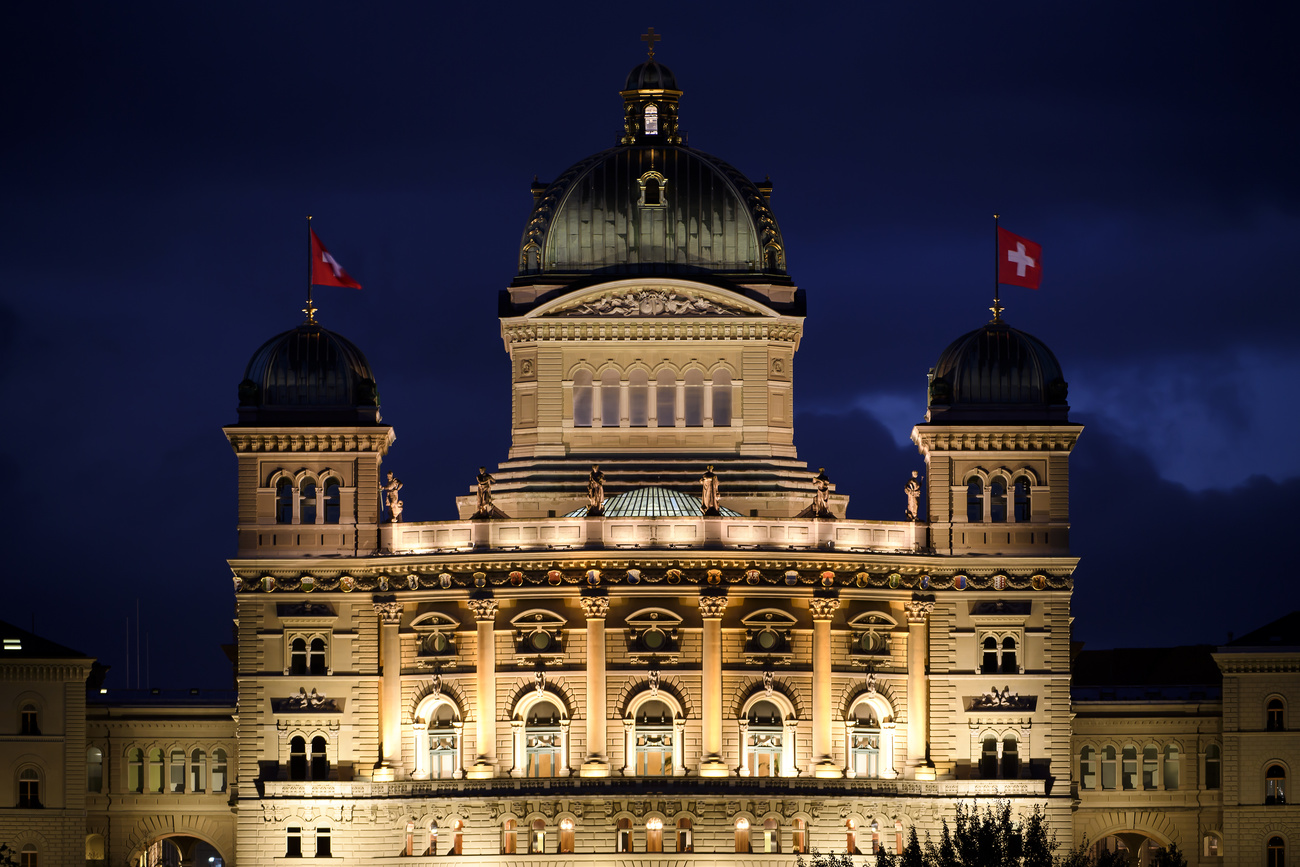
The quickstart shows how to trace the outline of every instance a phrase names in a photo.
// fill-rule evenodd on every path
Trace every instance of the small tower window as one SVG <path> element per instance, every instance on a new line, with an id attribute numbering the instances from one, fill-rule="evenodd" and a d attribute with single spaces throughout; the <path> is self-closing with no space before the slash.
<path id="1" fill-rule="evenodd" d="M 1284 706 L 1281 699 L 1275 698 L 1268 702 L 1266 710 L 1266 730 L 1271 731 L 1281 731 L 1285 730 L 1284 717 Z"/>
<path id="2" fill-rule="evenodd" d="M 646 135 L 656 135 L 659 133 L 658 112 L 657 105 L 652 103 L 646 105 L 644 112 L 645 128 Z"/>
<path id="3" fill-rule="evenodd" d="M 338 479 L 331 477 L 324 482 L 324 519 L 326 524 L 338 524 L 340 520 L 340 483 Z"/>
<path id="4" fill-rule="evenodd" d="M 977 523 L 984 521 L 983 508 L 983 488 L 979 479 L 973 479 L 968 483 L 967 494 L 967 521 L 971 523 Z"/>
<path id="5" fill-rule="evenodd" d="M 650 171 L 641 176 L 638 180 L 640 191 L 640 197 L 638 204 L 643 207 L 652 207 L 657 208 L 662 207 L 666 204 L 667 180 L 658 171 Z"/>
<path id="6" fill-rule="evenodd" d="M 1014 520 L 1018 523 L 1031 521 L 1031 513 L 1030 486 L 1028 480 L 1022 477 L 1016 480 L 1013 487 L 1014 491 Z"/>
<path id="7" fill-rule="evenodd" d="M 310 481 L 304 481 L 301 487 L 300 518 L 300 524 L 315 524 L 317 520 L 316 487 L 315 483 Z"/>
<path id="8" fill-rule="evenodd" d="M 290 744 L 289 779 L 295 781 L 307 780 L 307 762 L 306 743 L 304 738 L 300 736 L 291 739 Z"/>
<path id="9" fill-rule="evenodd" d="M 1205 754 L 1205 788 L 1215 790 L 1221 787 L 1221 753 L 1219 745 L 1211 744 L 1206 747 Z"/>
<path id="10" fill-rule="evenodd" d="M 993 522 L 1002 523 L 1007 521 L 1007 502 L 1005 485 L 999 481 L 994 481 L 990 486 L 990 517 Z"/>
<path id="11" fill-rule="evenodd" d="M 293 523 L 294 499 L 294 488 L 291 480 L 282 477 L 277 482 L 276 488 L 277 494 L 276 519 L 277 523 L 288 524 Z"/>

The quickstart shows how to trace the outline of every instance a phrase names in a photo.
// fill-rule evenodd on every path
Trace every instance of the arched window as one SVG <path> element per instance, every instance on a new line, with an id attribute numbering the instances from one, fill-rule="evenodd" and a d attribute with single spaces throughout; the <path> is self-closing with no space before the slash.
<path id="1" fill-rule="evenodd" d="M 327 750 L 327 742 L 324 736 L 315 736 L 311 742 L 310 770 L 311 780 L 325 780 L 329 779 L 330 768 Z"/>
<path id="2" fill-rule="evenodd" d="M 970 479 L 967 488 L 967 521 L 973 523 L 983 522 L 984 518 L 983 507 L 983 486 L 979 478 Z"/>
<path id="3" fill-rule="evenodd" d="M 315 834 L 316 850 L 314 855 L 318 858 L 326 858 L 331 857 L 332 852 L 330 830 L 328 827 L 321 827 L 317 826 Z"/>
<path id="4" fill-rule="evenodd" d="M 1005 779 L 1017 779 L 1019 775 L 1019 768 L 1020 764 L 1017 738 L 1013 735 L 1007 735 L 1002 741 L 1001 777 Z"/>
<path id="5" fill-rule="evenodd" d="M 849 818 L 846 822 L 846 850 L 849 855 L 861 854 L 858 848 L 857 841 L 857 828 L 855 820 Z"/>
<path id="6" fill-rule="evenodd" d="M 735 822 L 734 827 L 734 840 L 735 844 L 734 851 L 737 853 L 747 853 L 751 852 L 750 839 L 750 824 L 747 818 L 743 817 L 739 817 Z"/>
<path id="7" fill-rule="evenodd" d="M 557 776 L 563 764 L 562 750 L 561 711 L 549 701 L 538 701 L 530 710 L 525 725 L 526 776 L 548 778 Z"/>
<path id="8" fill-rule="evenodd" d="M 693 853 L 693 824 L 692 819 L 684 817 L 678 819 L 677 826 L 677 846 L 676 851 L 679 853 Z"/>
<path id="9" fill-rule="evenodd" d="M 301 826 L 288 826 L 286 834 L 286 857 L 302 857 L 302 839 Z"/>
<path id="10" fill-rule="evenodd" d="M 796 854 L 808 854 L 806 820 L 799 818 L 794 818 L 792 825 L 792 851 Z"/>
<path id="11" fill-rule="evenodd" d="M 85 845 L 85 860 L 89 862 L 101 862 L 106 861 L 106 841 L 102 834 L 90 834 L 86 836 Z"/>
<path id="12" fill-rule="evenodd" d="M 324 490 L 324 522 L 328 524 L 339 524 L 341 515 L 340 480 L 334 477 L 326 478 L 323 486 Z"/>
<path id="13" fill-rule="evenodd" d="M 850 745 L 850 766 L 856 776 L 873 778 L 880 777 L 880 763 L 881 729 L 875 713 L 867 702 L 859 702 L 853 710 L 855 721 L 852 730 Z"/>
<path id="14" fill-rule="evenodd" d="M 645 181 L 644 189 L 643 204 L 649 206 L 658 206 L 662 204 L 662 195 L 660 181 L 655 178 L 650 178 Z"/>
<path id="15" fill-rule="evenodd" d="M 545 852 L 546 822 L 542 819 L 537 819 L 532 822 L 529 844 L 529 854 L 541 854 Z"/>
<path id="16" fill-rule="evenodd" d="M 731 376 L 728 371 L 720 369 L 714 372 L 712 379 L 712 418 L 714 427 L 730 427 L 732 423 L 732 393 Z"/>
<path id="17" fill-rule="evenodd" d="M 159 793 L 163 791 L 164 778 L 163 769 L 164 761 L 163 750 L 155 748 L 149 751 L 147 791 L 151 793 Z"/>
<path id="18" fill-rule="evenodd" d="M 1143 748 L 1142 767 L 1142 787 L 1146 790 L 1153 790 L 1157 788 L 1157 777 L 1159 769 L 1159 750 L 1153 745 L 1149 745 Z"/>
<path id="19" fill-rule="evenodd" d="M 997 777 L 998 743 L 996 736 L 989 734 L 984 737 L 981 742 L 980 771 L 980 777 L 986 779 L 993 779 Z"/>
<path id="20" fill-rule="evenodd" d="M 632 846 L 632 829 L 631 820 L 626 817 L 618 818 L 617 824 L 616 837 L 616 853 L 629 853 L 633 851 Z"/>
<path id="21" fill-rule="evenodd" d="M 103 753 L 98 747 L 90 747 L 87 751 L 87 792 L 98 793 L 102 791 L 103 781 Z"/>
<path id="22" fill-rule="evenodd" d="M 314 481 L 305 478 L 300 487 L 301 500 L 299 506 L 300 524 L 315 524 L 317 517 L 317 506 L 316 499 L 317 487 Z"/>
<path id="23" fill-rule="evenodd" d="M 1211 744 L 1206 746 L 1205 755 L 1205 789 L 1219 789 L 1221 785 L 1221 750 L 1217 744 Z"/>
<path id="24" fill-rule="evenodd" d="M 23 705 L 20 710 L 20 734 L 36 736 L 41 734 L 39 724 L 38 710 L 34 704 L 29 703 Z"/>
<path id="25" fill-rule="evenodd" d="M 1285 729 L 1284 722 L 1284 706 L 1281 698 L 1274 698 L 1268 701 L 1266 708 L 1266 730 L 1271 731 L 1282 731 Z"/>
<path id="26" fill-rule="evenodd" d="M 685 427 L 698 427 L 703 425 L 704 409 L 704 395 L 703 372 L 697 369 L 692 369 L 685 372 L 684 405 Z"/>
<path id="27" fill-rule="evenodd" d="M 127 771 L 126 788 L 128 792 L 140 794 L 143 790 L 143 780 L 144 758 L 143 751 L 139 749 L 130 749 L 127 754 Z"/>
<path id="28" fill-rule="evenodd" d="M 500 854 L 516 854 L 517 850 L 517 827 L 515 819 L 506 819 L 502 821 Z"/>
<path id="29" fill-rule="evenodd" d="M 317 637 L 311 640 L 308 656 L 308 670 L 311 675 L 318 676 L 327 675 L 326 652 L 325 642 L 323 638 Z"/>
<path id="30" fill-rule="evenodd" d="M 1007 505 L 1006 488 L 1004 482 L 995 480 L 990 485 L 990 521 L 1001 523 L 1007 521 Z"/>
<path id="31" fill-rule="evenodd" d="M 764 821 L 763 829 L 762 852 L 767 853 L 779 853 L 782 851 L 781 846 L 780 822 L 775 818 L 769 818 Z"/>
<path id="32" fill-rule="evenodd" d="M 19 867 L 39 867 L 38 849 L 32 844 L 25 844 L 20 854 Z"/>
<path id="33" fill-rule="evenodd" d="M 1178 745 L 1170 744 L 1165 747 L 1163 768 L 1164 788 L 1168 790 L 1175 790 L 1179 788 L 1180 782 L 1180 755 Z"/>
<path id="34" fill-rule="evenodd" d="M 276 482 L 276 523 L 288 524 L 293 523 L 294 503 L 294 486 L 290 479 L 282 477 Z"/>
<path id="35" fill-rule="evenodd" d="M 463 854 L 463 837 L 464 825 L 462 820 L 457 819 L 453 822 L 452 843 L 448 853 L 450 855 L 459 855 Z"/>
<path id="36" fill-rule="evenodd" d="M 587 370 L 579 370 L 574 373 L 573 388 L 573 423 L 575 427 L 590 427 L 592 423 L 592 390 L 592 373 Z"/>
<path id="37" fill-rule="evenodd" d="M 226 752 L 222 749 L 216 749 L 213 755 L 212 782 L 212 791 L 215 793 L 224 793 L 227 788 L 227 757 Z"/>
<path id="38" fill-rule="evenodd" d="M 306 743 L 304 738 L 299 735 L 290 740 L 289 780 L 301 781 L 307 779 L 307 764 Z"/>
<path id="39" fill-rule="evenodd" d="M 196 748 L 190 755 L 190 791 L 199 793 L 206 792 L 207 763 L 205 751 Z"/>
<path id="40" fill-rule="evenodd" d="M 574 830 L 575 826 L 572 818 L 566 817 L 560 821 L 559 850 L 559 854 L 574 853 Z"/>
<path id="41" fill-rule="evenodd" d="M 659 132 L 659 122 L 657 105 L 650 103 L 644 107 L 644 122 L 645 134 L 650 135 L 657 135 Z"/>
<path id="42" fill-rule="evenodd" d="M 664 369 L 657 374 L 656 385 L 656 411 L 657 415 L 656 426 L 661 427 L 676 427 L 676 400 L 677 390 L 675 374 L 670 370 Z"/>
<path id="43" fill-rule="evenodd" d="M 431 821 L 429 829 L 428 847 L 425 853 L 429 856 L 436 856 L 438 853 L 438 837 L 439 829 L 436 821 Z"/>
<path id="44" fill-rule="evenodd" d="M 455 712 L 452 706 L 444 702 L 438 705 L 429 723 L 428 730 L 430 777 L 437 779 L 452 779 L 459 768 L 458 753 L 458 732 L 455 726 Z"/>
<path id="45" fill-rule="evenodd" d="M 663 701 L 649 700 L 640 705 L 635 716 L 635 773 L 640 776 L 671 776 L 673 771 L 673 712 Z"/>
<path id="46" fill-rule="evenodd" d="M 1079 777 L 1080 787 L 1085 790 L 1091 790 L 1096 788 L 1096 750 L 1089 746 L 1083 746 L 1080 751 Z"/>
<path id="47" fill-rule="evenodd" d="M 1013 486 L 1014 508 L 1014 520 L 1018 523 L 1031 521 L 1031 514 L 1030 485 L 1028 479 L 1021 477 L 1016 480 Z"/>
<path id="48" fill-rule="evenodd" d="M 610 369 L 605 371 L 601 377 L 600 389 L 601 401 L 601 427 L 620 427 L 620 411 L 621 391 L 620 376 L 618 371 Z"/>
<path id="49" fill-rule="evenodd" d="M 1002 650 L 1000 666 L 1001 673 L 1006 674 L 1017 674 L 1020 670 L 1018 665 L 1017 650 L 1017 646 L 1015 638 L 1011 636 L 1005 636 L 1002 641 Z"/>
<path id="50" fill-rule="evenodd" d="M 186 772 L 186 755 L 182 749 L 174 748 L 169 752 L 168 771 L 168 791 L 172 793 L 179 793 L 184 792 L 184 788 Z"/>
<path id="51" fill-rule="evenodd" d="M 1112 746 L 1107 746 L 1102 749 L 1101 768 L 1101 785 L 1103 790 L 1114 790 L 1116 786 L 1116 749 Z"/>
<path id="52" fill-rule="evenodd" d="M 39 808 L 43 806 L 41 799 L 41 775 L 35 768 L 27 768 L 20 771 L 18 779 L 18 797 L 17 808 Z"/>
<path id="53" fill-rule="evenodd" d="M 751 707 L 747 715 L 747 740 L 745 748 L 749 776 L 762 777 L 780 776 L 783 753 L 783 722 L 781 710 L 772 701 L 760 700 Z"/>
<path id="54" fill-rule="evenodd" d="M 1285 844 L 1282 837 L 1274 836 L 1268 839 L 1266 850 L 1266 867 L 1286 867 Z"/>
<path id="55" fill-rule="evenodd" d="M 300 637 L 292 640 L 290 644 L 290 657 L 289 674 L 294 675 L 306 675 L 308 671 L 307 652 L 307 646 L 306 639 Z"/>
<path id="56" fill-rule="evenodd" d="M 1210 832 L 1203 837 L 1203 855 L 1206 857 L 1218 857 L 1222 855 L 1222 847 L 1220 839 L 1218 835 Z"/>
<path id="57" fill-rule="evenodd" d="M 1138 769 L 1137 750 L 1134 745 L 1124 746 L 1122 753 L 1121 784 L 1123 790 L 1135 790 L 1137 786 L 1137 777 Z"/>
<path id="58" fill-rule="evenodd" d="M 1277 805 L 1286 804 L 1286 770 L 1279 764 L 1272 764 L 1265 771 L 1265 804 Z"/>
<path id="59" fill-rule="evenodd" d="M 995 636 L 987 636 L 982 643 L 982 647 L 981 674 L 997 674 L 999 669 L 998 648 L 998 642 Z"/>
<path id="60" fill-rule="evenodd" d="M 661 853 L 663 849 L 662 837 L 663 821 L 660 817 L 652 817 L 646 821 L 646 853 Z"/>
<path id="61" fill-rule="evenodd" d="M 648 403 L 648 373 L 644 370 L 639 369 L 631 371 L 629 375 L 629 425 L 633 427 L 647 427 L 649 414 Z"/>

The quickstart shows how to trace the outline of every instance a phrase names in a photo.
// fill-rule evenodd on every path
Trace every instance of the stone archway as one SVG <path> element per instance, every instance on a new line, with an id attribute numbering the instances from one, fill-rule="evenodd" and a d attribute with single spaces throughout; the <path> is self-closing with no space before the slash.
<path id="1" fill-rule="evenodd" d="M 226 827 L 209 817 L 190 815 L 160 815 L 140 819 L 128 836 L 126 858 L 117 861 L 131 867 L 234 867 L 233 826 Z"/>

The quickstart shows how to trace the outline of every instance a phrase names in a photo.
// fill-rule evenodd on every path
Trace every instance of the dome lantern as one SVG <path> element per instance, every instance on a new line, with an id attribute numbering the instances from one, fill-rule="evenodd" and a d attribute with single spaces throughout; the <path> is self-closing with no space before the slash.
<path id="1" fill-rule="evenodd" d="M 624 101 L 624 132 L 618 143 L 623 145 L 679 145 L 682 141 L 678 128 L 678 103 L 682 93 L 671 70 L 654 60 L 654 43 L 662 38 L 651 28 L 640 38 L 648 43 L 648 59 L 630 72 L 621 95 Z"/>

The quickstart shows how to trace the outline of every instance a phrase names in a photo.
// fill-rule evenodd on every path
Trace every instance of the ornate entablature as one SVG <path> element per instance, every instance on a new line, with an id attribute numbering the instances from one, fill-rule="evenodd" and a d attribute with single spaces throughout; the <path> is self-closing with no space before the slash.
<path id="1" fill-rule="evenodd" d="M 1041 451 L 1070 452 L 1077 442 L 1082 426 L 1072 430 L 1062 430 L 1060 426 L 1053 427 L 1021 426 L 1015 430 L 960 429 L 956 430 L 917 426 L 913 428 L 911 438 L 913 443 L 928 451 Z"/>
<path id="2" fill-rule="evenodd" d="M 649 317 L 663 316 L 682 317 L 731 316 L 764 315 L 758 311 L 719 301 L 700 294 L 688 293 L 674 287 L 640 289 L 632 288 L 603 292 L 599 296 L 583 298 L 547 311 L 539 315 L 557 317 L 576 317 L 580 316 Z"/>
<path id="3" fill-rule="evenodd" d="M 287 697 L 271 699 L 273 713 L 342 713 L 345 700 L 326 697 L 324 693 L 314 687 L 309 690 L 305 687 L 300 687 L 298 692 Z"/>
<path id="4" fill-rule="evenodd" d="M 963 699 L 967 712 L 982 711 L 996 711 L 1000 712 L 1015 711 L 1023 711 L 1031 713 L 1036 709 L 1038 698 L 1034 696 L 1020 695 L 1011 691 L 1009 686 L 1005 686 L 1000 690 L 994 685 L 990 691 L 978 696 L 968 696 Z"/>
<path id="5" fill-rule="evenodd" d="M 381 429 L 371 434 L 311 432 L 296 428 L 279 430 L 267 429 L 252 431 L 232 427 L 226 429 L 226 435 L 235 452 L 298 453 L 323 453 L 350 452 L 386 454 L 395 438 L 394 432 L 390 429 Z"/>

